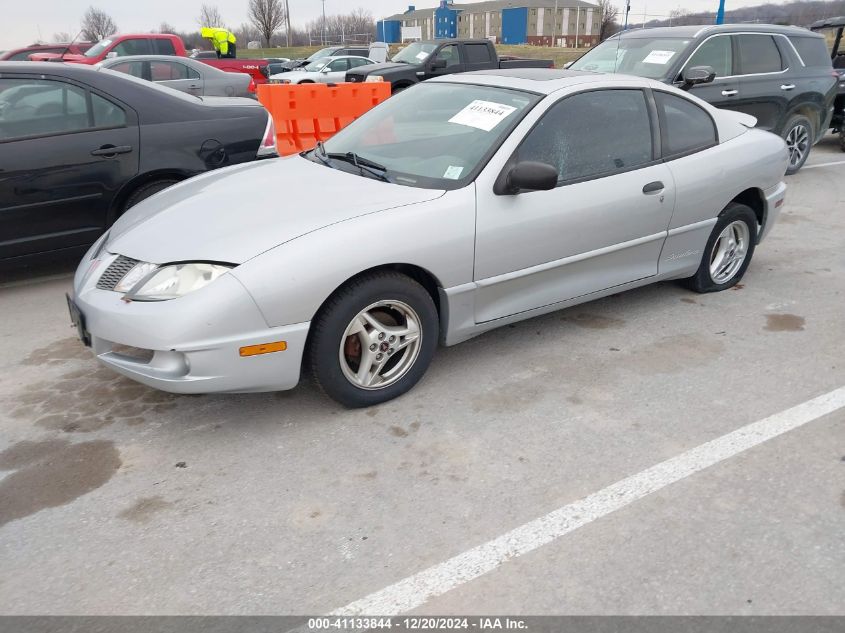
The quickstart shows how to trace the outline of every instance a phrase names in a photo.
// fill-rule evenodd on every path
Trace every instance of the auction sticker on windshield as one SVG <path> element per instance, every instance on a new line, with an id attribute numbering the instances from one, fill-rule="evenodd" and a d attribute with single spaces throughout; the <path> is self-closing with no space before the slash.
<path id="1" fill-rule="evenodd" d="M 675 55 L 675 51 L 669 51 L 655 50 L 650 52 L 648 56 L 643 59 L 643 63 L 658 64 L 664 65 Z"/>
<path id="2" fill-rule="evenodd" d="M 451 118 L 449 122 L 476 128 L 489 132 L 499 123 L 506 118 L 517 109 L 511 106 L 482 100 L 475 100 Z"/>

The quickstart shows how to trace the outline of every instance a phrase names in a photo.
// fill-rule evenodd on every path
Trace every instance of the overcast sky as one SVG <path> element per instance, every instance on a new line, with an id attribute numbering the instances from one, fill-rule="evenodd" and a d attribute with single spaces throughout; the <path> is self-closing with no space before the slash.
<path id="1" fill-rule="evenodd" d="M 40 0 L 36 2 L 21 0 L 6 0 L 2 10 L 2 36 L 0 40 L 0 51 L 27 45 L 39 39 L 50 40 L 55 32 L 67 32 L 74 36 L 79 30 L 80 18 L 91 3 L 109 12 L 123 33 L 152 30 L 164 20 L 181 30 L 197 29 L 196 19 L 202 0 Z M 367 8 L 378 18 L 404 11 L 410 3 L 419 8 L 437 6 L 437 0 L 366 0 L 326 0 L 326 14 L 346 12 L 360 6 Z M 690 11 L 716 10 L 718 0 L 631 0 L 632 20 L 641 21 L 644 12 L 650 17 L 665 17 L 672 9 L 680 6 Z M 322 5 L 321 0 L 289 0 L 293 25 L 302 25 L 318 16 Z M 209 4 L 217 4 L 225 22 L 234 27 L 247 20 L 247 0 L 229 0 L 217 2 L 210 0 Z M 727 0 L 727 9 L 763 3 L 763 0 Z M 625 0 L 617 0 L 616 4 L 621 8 Z M 566 0 L 560 0 L 561 7 Z"/>

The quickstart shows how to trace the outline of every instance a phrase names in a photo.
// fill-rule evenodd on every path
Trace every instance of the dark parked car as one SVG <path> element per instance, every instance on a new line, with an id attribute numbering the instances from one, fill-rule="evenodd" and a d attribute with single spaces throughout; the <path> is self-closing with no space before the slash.
<path id="1" fill-rule="evenodd" d="M 827 43 L 834 70 L 837 74 L 838 83 L 838 92 L 834 106 L 834 114 L 830 125 L 839 136 L 841 149 L 845 152 L 845 39 L 843 35 L 845 28 L 845 16 L 820 20 L 811 25 L 810 29 L 824 36 Z"/>
<path id="2" fill-rule="evenodd" d="M 392 92 L 396 93 L 424 80 L 454 73 L 498 69 L 533 68 L 553 68 L 553 60 L 531 59 L 523 59 L 512 57 L 500 59 L 494 45 L 488 40 L 467 40 L 449 39 L 414 42 L 395 55 L 391 62 L 369 65 L 350 70 L 346 76 L 346 82 L 385 81 L 391 83 Z"/>
<path id="3" fill-rule="evenodd" d="M 615 72 L 652 78 L 687 89 L 693 94 L 718 107 L 744 112 L 756 117 L 758 126 L 785 138 L 790 150 L 789 174 L 797 172 L 805 162 L 812 146 L 828 130 L 837 84 L 823 36 L 802 28 L 770 25 L 735 24 L 731 25 L 689 26 L 631 30 L 611 37 L 573 63 L 569 69 L 603 72 Z"/>
<path id="4" fill-rule="evenodd" d="M 0 62 L 0 261 L 21 260 L 61 249 L 82 252 L 129 207 L 180 180 L 220 167 L 247 162 L 266 155 L 276 156 L 273 122 L 262 106 L 252 99 L 194 97 L 120 73 L 72 64 L 27 62 Z"/>

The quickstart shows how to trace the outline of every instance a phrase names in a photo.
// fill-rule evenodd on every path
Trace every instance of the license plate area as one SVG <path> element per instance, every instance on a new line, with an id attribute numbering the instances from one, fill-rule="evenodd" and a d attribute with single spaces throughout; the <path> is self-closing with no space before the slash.
<path id="1" fill-rule="evenodd" d="M 84 316 L 70 296 L 66 294 L 66 298 L 67 302 L 72 326 L 76 328 L 79 337 L 82 343 L 87 347 L 91 347 L 91 338 L 86 326 Z"/>

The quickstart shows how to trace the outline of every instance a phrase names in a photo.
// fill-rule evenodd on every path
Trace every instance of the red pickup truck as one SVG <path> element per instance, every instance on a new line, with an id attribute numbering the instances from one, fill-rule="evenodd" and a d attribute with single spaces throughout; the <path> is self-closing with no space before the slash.
<path id="1" fill-rule="evenodd" d="M 188 56 L 183 42 L 180 37 L 170 34 L 128 34 L 111 36 L 99 42 L 82 54 L 35 53 L 29 56 L 32 61 L 61 61 L 93 65 L 107 58 L 135 55 L 159 55 Z M 267 83 L 269 75 L 267 60 L 243 60 L 232 58 L 211 59 L 199 58 L 196 60 L 227 72 L 237 72 L 249 74 L 257 84 Z"/>

